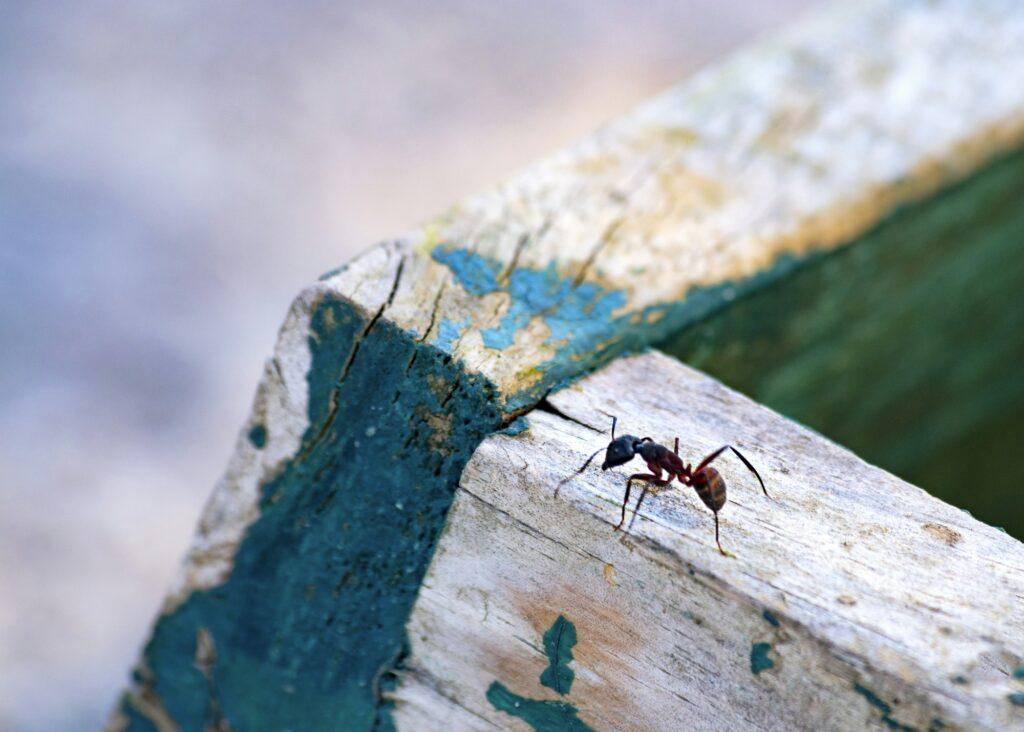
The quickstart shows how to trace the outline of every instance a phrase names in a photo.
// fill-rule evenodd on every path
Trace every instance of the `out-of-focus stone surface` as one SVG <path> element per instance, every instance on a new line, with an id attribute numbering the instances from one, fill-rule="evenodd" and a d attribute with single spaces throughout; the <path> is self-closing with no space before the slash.
<path id="1" fill-rule="evenodd" d="M 167 11 L 104 2 L 7 5 L 0 37 L 0 344 L 0 708 L 0 729 L 92 729 L 101 724 L 186 548 L 197 516 L 230 451 L 288 303 L 301 286 L 379 238 L 400 231 L 599 125 L 759 31 L 782 23 L 810 0 L 726 5 L 698 0 L 636 7 L 627 2 L 494 6 L 452 2 L 426 10 L 412 3 L 358 4 L 315 3 L 287 11 L 270 2 L 217 6 L 187 2 Z"/>

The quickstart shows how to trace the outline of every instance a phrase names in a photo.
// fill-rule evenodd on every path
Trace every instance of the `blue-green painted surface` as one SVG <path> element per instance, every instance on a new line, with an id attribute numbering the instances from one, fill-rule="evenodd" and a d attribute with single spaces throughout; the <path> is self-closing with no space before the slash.
<path id="1" fill-rule="evenodd" d="M 491 684 L 486 693 L 487 699 L 495 708 L 529 724 L 535 732 L 593 732 L 592 728 L 579 719 L 577 707 L 561 701 L 531 699 L 516 694 L 499 682 L 495 681 Z"/>
<path id="2" fill-rule="evenodd" d="M 500 432 L 509 436 L 516 436 L 526 431 L 529 427 L 529 421 L 521 416 L 515 419 Z"/>
<path id="3" fill-rule="evenodd" d="M 524 391 L 505 396 L 508 411 L 531 407 L 547 393 L 624 353 L 638 351 L 677 332 L 729 304 L 740 294 L 759 289 L 815 258 L 780 257 L 772 267 L 740 282 L 729 281 L 715 286 L 692 288 L 683 301 L 661 304 L 613 317 L 612 313 L 627 303 L 626 293 L 588 282 L 576 283 L 574 278 L 560 275 L 553 262 L 543 269 L 517 268 L 502 278 L 500 262 L 469 251 L 438 245 L 432 252 L 432 257 L 449 268 L 460 285 L 468 292 L 479 295 L 502 291 L 510 296 L 509 308 L 497 326 L 481 330 L 483 342 L 489 348 L 502 351 L 513 343 L 515 334 L 535 318 L 541 318 L 551 331 L 546 343 L 554 347 L 554 355 L 546 361 L 529 367 L 541 377 Z"/>
<path id="4" fill-rule="evenodd" d="M 265 447 L 267 439 L 267 430 L 265 425 L 261 424 L 257 424 L 251 428 L 248 434 L 248 438 L 251 444 L 258 449 L 262 449 Z"/>
<path id="5" fill-rule="evenodd" d="M 442 350 L 418 343 L 381 317 L 371 326 L 352 308 L 340 300 L 326 300 L 318 306 L 311 322 L 308 427 L 298 454 L 285 465 L 278 477 L 263 487 L 260 513 L 239 547 L 231 575 L 223 585 L 194 593 L 171 614 L 159 619 L 144 654 L 139 680 L 184 730 L 202 730 L 218 708 L 234 729 L 362 730 L 391 727 L 388 707 L 378 693 L 394 681 L 388 670 L 400 662 L 406 648 L 405 623 L 440 532 L 463 466 L 480 440 L 502 421 L 490 385 L 466 374 Z M 217 649 L 211 684 L 194 663 L 198 628 L 208 629 Z M 439 435 L 426 424 L 427 415 L 440 415 L 449 427 Z M 128 709 L 131 730 L 148 729 L 140 714 Z M 452 393 L 435 393 L 430 383 L 451 385 Z"/>
<path id="6" fill-rule="evenodd" d="M 1015 692 L 1008 695 L 1008 700 L 1013 704 L 1019 706 L 1024 706 L 1024 692 Z"/>
<path id="7" fill-rule="evenodd" d="M 1019 666 L 1021 667 L 1016 668 L 1012 676 L 1016 679 L 1024 679 L 1024 666 Z"/>
<path id="8" fill-rule="evenodd" d="M 553 689 L 559 694 L 564 696 L 570 693 L 571 687 L 575 676 L 574 672 L 569 666 L 573 659 L 572 649 L 577 641 L 575 626 L 564 617 L 560 615 L 549 630 L 545 632 L 543 639 L 545 652 L 549 660 L 549 666 L 541 673 L 540 682 L 543 686 Z"/>
<path id="9" fill-rule="evenodd" d="M 900 732 L 915 732 L 915 728 L 910 726 L 904 725 L 893 718 L 892 715 L 893 710 L 892 706 L 883 700 L 872 691 L 859 683 L 854 682 L 854 690 L 866 699 L 869 704 L 880 711 L 881 715 L 880 721 L 890 729 L 896 730 Z"/>
<path id="10" fill-rule="evenodd" d="M 510 273 L 505 283 L 500 280 L 501 262 L 461 249 L 447 249 L 440 245 L 432 251 L 433 258 L 449 267 L 462 287 L 472 294 L 480 295 L 502 290 L 510 296 L 510 303 L 498 326 L 481 330 L 482 341 L 489 348 L 501 350 L 512 345 L 516 332 L 526 327 L 533 318 L 541 317 L 551 330 L 547 344 L 558 344 L 569 340 L 586 341 L 589 331 L 598 331 L 611 321 L 611 313 L 626 304 L 626 294 L 620 290 L 607 290 L 596 284 L 587 282 L 576 283 L 574 278 L 561 276 L 553 262 L 543 269 L 517 268 Z"/>
<path id="11" fill-rule="evenodd" d="M 765 621 L 769 623 L 772 627 L 779 627 L 780 623 L 779 619 L 773 613 L 766 609 L 764 610 L 762 615 Z"/>
<path id="12" fill-rule="evenodd" d="M 451 352 L 455 340 L 461 336 L 468 326 L 470 322 L 469 317 L 459 321 L 454 321 L 447 319 L 442 320 L 438 326 L 438 333 L 434 343 L 439 348 L 447 352 Z"/>
<path id="13" fill-rule="evenodd" d="M 765 642 L 758 642 L 752 644 L 750 655 L 750 668 L 752 673 L 757 675 L 774 667 L 775 663 L 770 659 L 768 654 L 772 649 L 772 644 Z"/>
<path id="14" fill-rule="evenodd" d="M 572 705 L 562 701 L 533 699 L 516 694 L 496 680 L 491 684 L 486 693 L 487 698 L 494 708 L 527 722 L 536 732 L 584 732 L 591 729 L 578 718 L 578 709 Z M 540 675 L 540 685 L 553 689 L 563 697 L 570 693 L 575 674 L 569 665 L 573 660 L 572 648 L 577 642 L 575 625 L 561 614 L 543 636 L 544 649 L 548 659 L 548 665 Z"/>

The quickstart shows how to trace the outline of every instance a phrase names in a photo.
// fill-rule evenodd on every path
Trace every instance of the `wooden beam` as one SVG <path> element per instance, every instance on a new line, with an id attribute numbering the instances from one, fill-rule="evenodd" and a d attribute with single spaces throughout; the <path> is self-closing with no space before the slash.
<path id="1" fill-rule="evenodd" d="M 1003 158 L 943 193 L 906 207 L 844 249 L 800 268 L 789 276 L 673 336 L 658 347 L 774 409 L 825 434 L 860 456 L 1024 539 L 1024 504 L 1017 499 L 1024 477 L 1024 458 L 1017 449 L 1024 431 L 1024 302 L 1019 294 L 1024 287 L 1024 152 Z M 965 480 L 971 466 L 985 466 L 985 480 Z"/>
<path id="2" fill-rule="evenodd" d="M 1024 725 L 1024 706 L 1015 705 L 1024 685 L 1024 544 L 861 460 L 852 453 L 664 355 L 653 353 L 622 359 L 550 398 L 557 411 L 533 411 L 522 433 L 492 435 L 478 448 L 462 477 L 446 529 L 408 625 L 413 649 L 395 696 L 398 726 L 410 729 L 561 729 L 536 724 L 559 703 L 572 706 L 581 723 L 598 730 L 705 729 L 1013 729 Z M 678 435 L 684 460 L 693 464 L 722 444 L 735 444 L 765 478 L 771 500 L 739 460 L 727 453 L 714 463 L 728 484 L 729 502 L 721 513 L 722 544 L 735 556 L 720 556 L 715 546 L 712 515 L 691 489 L 678 485 L 647 498 L 629 533 L 615 533 L 626 475 L 646 471 L 641 460 L 602 473 L 597 462 L 555 494 L 555 486 L 607 443 L 610 415 L 617 415 L 619 434 L 649 435 L 670 447 Z M 560 615 L 571 624 L 576 638 L 568 666 L 576 680 L 557 691 L 539 676 L 550 664 L 543 636 Z"/>
<path id="3" fill-rule="evenodd" d="M 540 403 L 547 393 L 628 351 L 665 338 L 790 272 L 807 256 L 849 244 L 901 204 L 928 196 L 1014 148 L 1024 139 L 1024 10 L 1016 3 L 975 4 L 951 1 L 931 3 L 871 2 L 836 10 L 717 66 L 489 193 L 468 200 L 420 230 L 372 249 L 301 293 L 290 311 L 225 475 L 215 488 L 178 581 L 158 618 L 112 726 L 132 729 L 209 727 L 335 729 L 341 719 L 352 730 L 391 724 L 387 694 L 396 684 L 409 648 L 407 622 L 467 459 L 483 439 Z"/>

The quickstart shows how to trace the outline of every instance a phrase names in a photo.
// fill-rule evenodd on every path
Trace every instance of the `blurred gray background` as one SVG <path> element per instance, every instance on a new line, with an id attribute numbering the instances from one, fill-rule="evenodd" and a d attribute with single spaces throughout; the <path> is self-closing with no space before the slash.
<path id="1" fill-rule="evenodd" d="M 383 3 L 319 2 L 9 2 L 0 23 L 0 531 L 0 730 L 82 730 L 101 727 L 188 541 L 200 508 L 225 462 L 290 299 L 306 283 L 380 238 L 401 232 L 602 124 L 757 34 L 783 24 L 812 0 L 649 2 L 616 1 Z"/>

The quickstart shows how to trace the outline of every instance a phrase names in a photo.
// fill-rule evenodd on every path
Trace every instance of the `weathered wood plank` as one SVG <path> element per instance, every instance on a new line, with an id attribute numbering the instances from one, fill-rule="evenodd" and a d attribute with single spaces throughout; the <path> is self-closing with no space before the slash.
<path id="1" fill-rule="evenodd" d="M 550 391 L 625 352 L 666 337 L 791 271 L 804 256 L 848 244 L 900 204 L 928 195 L 1023 142 L 1024 88 L 1015 82 L 1024 68 L 1024 9 L 1012 2 L 977 5 L 948 0 L 934 3 L 870 2 L 835 11 L 702 74 L 561 154 L 535 165 L 493 192 L 471 199 L 422 229 L 369 251 L 300 295 L 283 330 L 226 476 L 216 489 L 179 582 L 158 619 L 115 722 L 139 730 L 171 722 L 187 730 L 205 727 L 334 729 L 340 719 L 355 729 L 391 724 L 385 694 L 395 683 L 408 647 L 406 623 L 466 462 L 481 439 L 538 403 Z"/>
<path id="2" fill-rule="evenodd" d="M 1024 297 L 1024 154 L 1016 152 L 942 194 L 905 209 L 859 239 L 857 243 L 807 266 L 660 344 L 660 348 L 780 412 L 818 430 L 862 456 L 1020 538 L 1024 538 L 1024 503 L 1016 499 L 1024 479 L 1024 461 L 1016 449 L 1024 437 Z M 984 480 L 964 477 L 970 466 L 984 466 Z"/>
<path id="3" fill-rule="evenodd" d="M 412 653 L 395 696 L 398 725 L 412 729 L 444 729 L 451 718 L 463 729 L 528 729 L 490 703 L 487 690 L 496 681 L 522 697 L 568 702 L 593 729 L 858 729 L 862 727 L 1008 729 L 1024 726 L 1024 708 L 1010 701 L 1024 686 L 1012 673 L 1024 664 L 1024 545 L 668 357 L 653 353 L 620 360 L 550 398 L 561 414 L 533 411 L 521 435 L 492 435 L 477 450 L 463 474 L 450 518 L 410 620 Z M 683 456 L 694 463 L 724 442 L 736 443 L 764 476 L 773 500 L 766 499 L 741 463 L 725 456 L 716 463 L 729 485 L 730 501 L 722 512 L 722 543 L 737 556 L 722 557 L 715 547 L 710 513 L 691 490 L 679 486 L 648 498 L 628 535 L 614 533 L 626 474 L 644 470 L 641 462 L 603 473 L 595 466 L 554 495 L 554 486 L 609 438 L 582 425 L 607 426 L 611 414 L 619 417 L 619 431 L 654 437 L 667 445 L 681 435 Z M 579 643 L 573 648 L 575 683 L 564 697 L 537 682 L 546 660 L 540 637 L 561 613 L 574 624 Z"/>

